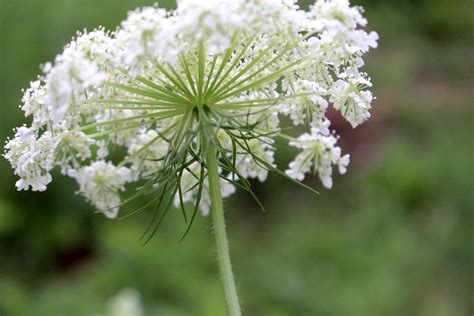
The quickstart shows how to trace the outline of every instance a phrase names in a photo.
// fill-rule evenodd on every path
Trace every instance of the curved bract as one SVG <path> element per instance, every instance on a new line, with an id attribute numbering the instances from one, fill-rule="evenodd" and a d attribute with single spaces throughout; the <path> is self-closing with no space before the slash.
<path id="1" fill-rule="evenodd" d="M 157 198 L 160 203 L 179 206 L 191 201 L 206 214 L 210 201 L 205 157 L 211 144 L 217 151 L 222 195 L 227 196 L 234 192 L 236 186 L 249 190 L 248 178 L 266 179 L 268 171 L 274 169 L 274 137 L 281 136 L 290 140 L 290 145 L 302 149 L 285 173 L 290 177 L 302 181 L 306 172 L 318 174 L 324 186 L 331 187 L 332 168 L 335 164 L 344 173 L 350 157 L 342 154 L 325 113 L 331 105 L 354 127 L 368 119 L 372 94 L 367 88 L 371 86 L 369 77 L 358 69 L 363 66 L 362 54 L 377 46 L 377 34 L 359 29 L 367 24 L 360 7 L 351 7 L 346 0 L 318 1 L 307 11 L 302 10 L 291 0 L 214 0 L 208 1 L 180 0 L 175 11 L 167 11 L 156 6 L 132 11 L 115 32 L 109 32 L 101 28 L 88 32 L 78 33 L 76 37 L 53 62 L 43 65 L 43 73 L 24 93 L 21 109 L 32 118 L 31 126 L 17 128 L 15 137 L 7 142 L 5 155 L 20 178 L 16 188 L 43 191 L 51 180 L 50 171 L 57 166 L 63 173 L 77 180 L 80 192 L 106 216 L 115 218 L 122 202 L 120 195 L 127 183 L 141 181 L 141 191 L 161 190 Z M 306 125 L 309 132 L 296 139 L 283 134 L 279 122 L 281 115 L 289 117 L 294 125 Z M 125 153 L 117 163 L 115 152 Z M 108 154 L 114 153 L 114 164 Z"/>

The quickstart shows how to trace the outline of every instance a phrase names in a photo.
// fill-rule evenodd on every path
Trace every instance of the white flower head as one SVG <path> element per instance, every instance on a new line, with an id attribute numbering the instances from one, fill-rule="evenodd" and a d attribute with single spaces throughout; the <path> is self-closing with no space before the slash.
<path id="1" fill-rule="evenodd" d="M 311 128 L 311 134 L 306 133 L 302 135 L 297 139 L 290 142 L 291 145 L 302 150 L 289 165 L 289 169 L 286 171 L 287 175 L 300 181 L 304 179 L 305 174 L 312 170 L 313 174 L 318 175 L 321 181 L 326 188 L 331 188 L 333 184 L 332 177 L 332 171 L 333 165 L 337 165 L 341 174 L 344 174 L 349 163 L 349 155 L 345 155 L 341 157 L 341 148 L 336 146 L 337 138 L 333 135 L 324 135 L 316 128 Z"/>
<path id="2" fill-rule="evenodd" d="M 198 206 L 204 214 L 208 214 L 211 201 L 211 184 L 218 182 L 222 196 L 229 196 L 238 187 L 250 190 L 248 179 L 266 180 L 268 172 L 275 169 L 275 137 L 281 136 L 301 151 L 290 165 L 286 174 L 301 181 L 309 171 L 317 174 L 325 187 L 332 187 L 332 169 L 336 165 L 343 174 L 349 162 L 349 155 L 342 155 L 326 114 L 331 104 L 354 128 L 369 118 L 372 98 L 370 78 L 359 69 L 364 65 L 363 56 L 368 50 L 377 46 L 378 35 L 374 32 L 366 33 L 367 22 L 360 7 L 351 6 L 347 0 L 317 0 L 309 11 L 301 10 L 294 0 L 178 0 L 176 10 L 168 11 L 157 6 L 145 7 L 132 11 L 114 32 L 99 29 L 79 33 L 52 62 L 43 65 L 43 74 L 24 91 L 21 109 L 32 118 L 32 127 L 21 127 L 6 145 L 4 154 L 20 179 L 17 184 L 18 189 L 44 190 L 51 179 L 50 172 L 55 166 L 78 181 L 80 193 L 100 211 L 110 218 L 117 216 L 126 184 L 136 182 L 142 192 L 157 192 L 164 207 L 174 205 L 180 207 L 187 203 Z M 282 115 L 290 117 L 290 124 L 310 130 L 296 139 L 285 134 L 287 123 L 282 129 L 280 121 Z M 218 160 L 212 167 L 220 179 L 209 182 L 210 172 L 209 156 Z"/>
<path id="3" fill-rule="evenodd" d="M 333 85 L 331 89 L 331 97 L 330 99 L 333 103 L 335 108 L 340 111 L 346 120 L 350 122 L 353 127 L 358 126 L 370 117 L 371 104 L 373 97 L 371 92 L 365 89 L 371 86 L 371 82 L 362 77 L 357 78 L 351 77 L 347 77 L 345 80 L 341 79 L 337 80 Z"/>
<path id="4" fill-rule="evenodd" d="M 33 120 L 32 127 L 37 129 L 45 125 L 49 121 L 49 117 L 48 112 L 46 105 L 46 101 L 47 91 L 45 86 L 41 79 L 39 79 L 30 83 L 30 87 L 25 91 L 22 100 L 22 104 L 21 108 L 24 112 L 26 116 L 33 116 Z"/>
<path id="5" fill-rule="evenodd" d="M 125 190 L 125 184 L 132 181 L 131 172 L 127 167 L 116 167 L 111 162 L 107 162 L 103 160 L 99 160 L 89 165 L 77 170 L 73 169 L 69 170 L 69 176 L 75 178 L 80 187 L 79 192 L 87 199 L 96 206 L 96 208 L 109 218 L 116 218 L 121 202 L 119 192 Z"/>
<path id="6" fill-rule="evenodd" d="M 8 141 L 5 146 L 6 152 L 3 156 L 9 161 L 15 172 L 20 178 L 16 183 L 17 190 L 28 190 L 30 186 L 33 191 L 44 191 L 52 179 L 49 171 L 54 167 L 54 153 L 56 146 L 56 141 L 49 132 L 45 132 L 41 137 L 37 137 L 33 128 L 22 127 L 18 128 L 14 139 Z"/>

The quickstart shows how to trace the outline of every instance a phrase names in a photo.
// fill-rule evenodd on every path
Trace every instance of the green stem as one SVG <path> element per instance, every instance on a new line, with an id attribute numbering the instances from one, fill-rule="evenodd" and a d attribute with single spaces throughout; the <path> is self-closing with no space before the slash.
<path id="1" fill-rule="evenodd" d="M 211 142 L 208 149 L 207 156 L 207 164 L 212 216 L 215 238 L 217 249 L 219 268 L 227 306 L 228 316 L 241 316 L 241 312 L 232 270 L 224 217 L 223 203 L 221 194 L 220 181 L 218 169 L 217 152 L 214 144 Z"/>

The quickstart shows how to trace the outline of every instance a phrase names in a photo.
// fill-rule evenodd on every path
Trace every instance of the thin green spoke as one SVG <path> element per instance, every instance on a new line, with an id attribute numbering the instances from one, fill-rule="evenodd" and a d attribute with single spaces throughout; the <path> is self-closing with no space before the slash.
<path id="1" fill-rule="evenodd" d="M 278 60 L 285 56 L 290 50 L 295 48 L 300 42 L 299 40 L 295 40 L 291 45 L 289 44 L 279 53 L 268 62 L 258 69 L 232 85 L 232 84 L 249 70 L 253 67 L 255 59 L 248 65 L 248 69 L 245 69 L 238 74 L 227 83 L 226 86 L 222 88 L 214 93 L 219 96 L 227 92 L 232 90 L 248 81 L 249 79 L 254 78 L 273 64 Z M 275 48 L 277 45 L 273 44 L 266 50 Z"/>
<path id="2" fill-rule="evenodd" d="M 250 70 L 252 69 L 252 67 L 260 61 L 271 51 L 278 45 L 278 43 L 274 43 L 265 49 L 261 51 L 258 55 L 251 60 L 249 64 L 248 64 L 242 69 L 232 78 L 224 85 L 220 87 L 220 88 L 213 92 L 213 95 L 218 95 L 229 88 L 232 83 L 233 83 Z M 237 65 L 233 65 L 234 68 Z"/>
<path id="3" fill-rule="evenodd" d="M 295 70 L 296 66 L 300 66 L 303 62 L 308 60 L 314 56 L 308 55 L 283 67 L 271 74 L 255 81 L 238 89 L 233 91 L 229 91 L 228 94 L 222 95 L 217 98 L 221 100 L 237 95 L 242 92 L 257 88 L 259 88 L 263 85 L 269 82 L 274 81 L 278 79 L 285 74 Z"/>
<path id="4" fill-rule="evenodd" d="M 136 111 L 157 110 L 170 110 L 175 109 L 178 107 L 176 106 L 162 106 L 158 107 L 154 106 L 141 106 L 137 107 L 129 106 L 95 106 L 91 105 L 93 106 L 83 106 L 82 108 L 86 109 L 99 110 L 132 110 Z"/>
<path id="5" fill-rule="evenodd" d="M 181 102 L 188 105 L 189 101 L 183 98 L 175 96 L 171 97 L 153 90 L 151 90 L 143 88 L 139 88 L 131 87 L 121 84 L 112 82 L 108 82 L 107 84 L 112 87 L 115 88 L 134 94 L 143 96 L 151 98 L 157 100 L 162 100 L 172 102 Z"/>
<path id="6" fill-rule="evenodd" d="M 197 80 L 198 100 L 198 104 L 202 104 L 203 99 L 205 68 L 205 63 L 206 61 L 204 44 L 202 41 L 199 43 L 198 54 L 198 73 Z"/>
<path id="7" fill-rule="evenodd" d="M 206 83 L 204 88 L 203 95 L 206 96 L 211 80 L 216 64 L 217 60 L 217 55 L 215 55 L 212 60 L 210 70 L 207 77 Z"/>
<path id="8" fill-rule="evenodd" d="M 184 105 L 180 103 L 162 102 L 143 100 L 120 100 L 106 99 L 102 100 L 98 99 L 97 100 L 91 99 L 82 101 L 85 104 L 114 104 L 135 105 L 139 106 L 143 105 L 147 106 L 151 106 L 156 105 L 155 109 L 159 109 L 162 106 L 185 107 Z"/>
<path id="9" fill-rule="evenodd" d="M 179 91 L 179 95 L 170 90 L 163 87 L 141 76 L 139 76 L 135 79 L 153 89 L 155 89 L 169 96 L 169 97 L 173 97 L 186 100 L 188 101 L 187 96 L 182 93 L 178 88 L 175 90 Z"/>
<path id="10" fill-rule="evenodd" d="M 109 129 L 99 132 L 87 135 L 93 138 L 99 137 L 101 136 L 110 135 L 111 133 L 115 133 L 131 129 L 138 128 L 142 127 L 146 125 L 155 123 L 167 118 L 168 117 L 162 117 L 154 119 L 153 119 L 135 124 L 125 126 L 120 128 L 114 129 Z"/>
<path id="11" fill-rule="evenodd" d="M 248 107 L 261 106 L 266 106 L 273 105 L 281 101 L 292 99 L 304 98 L 304 97 L 316 95 L 320 95 L 321 94 L 316 92 L 314 93 L 303 93 L 288 95 L 283 96 L 275 98 L 270 98 L 252 99 L 234 102 L 216 103 L 214 106 L 229 109 L 238 109 L 239 107 L 243 107 L 250 106 Z"/>
<path id="12" fill-rule="evenodd" d="M 205 92 L 205 97 L 207 97 L 212 90 L 213 90 L 216 83 L 228 62 L 234 50 L 236 45 L 234 44 L 232 46 L 228 48 L 223 56 L 219 67 L 217 72 L 212 81 L 212 82 L 208 88 Z M 232 39 L 232 43 L 234 43 L 235 43 L 238 35 L 236 34 L 235 33 Z"/>
<path id="13" fill-rule="evenodd" d="M 243 56 L 253 42 L 255 38 L 255 36 L 251 38 L 241 50 L 240 53 L 232 58 L 234 59 L 233 63 L 229 66 L 227 70 L 224 74 L 217 82 L 213 83 L 208 92 L 208 96 L 212 96 L 214 95 L 216 90 L 220 90 L 221 89 L 221 85 L 223 82 L 236 66 L 240 63 Z M 223 68 L 227 65 L 226 59 L 225 58 L 222 62 L 224 67 Z M 230 54 L 228 58 L 230 58 Z M 216 79 L 217 81 L 217 76 Z"/>
<path id="14" fill-rule="evenodd" d="M 184 72 L 190 86 L 195 96 L 197 95 L 197 92 L 194 80 L 193 79 L 187 63 L 187 61 L 183 54 L 182 53 L 179 57 L 181 66 Z"/>
<path id="15" fill-rule="evenodd" d="M 94 128 L 104 126 L 111 125 L 119 123 L 124 123 L 139 119 L 147 118 L 152 117 L 162 117 L 166 118 L 176 116 L 184 113 L 184 111 L 180 110 L 168 110 L 170 111 L 165 111 L 159 112 L 149 113 L 141 115 L 133 116 L 125 118 L 120 119 L 110 120 L 102 122 L 90 124 L 82 126 L 80 128 L 73 130 L 76 131 L 80 131 Z"/>
<path id="16" fill-rule="evenodd" d="M 156 66 L 160 72 L 168 78 L 174 85 L 180 89 L 185 93 L 189 100 L 193 100 L 194 96 L 185 83 L 181 78 L 180 74 L 171 66 L 168 67 L 173 74 L 172 76 L 162 65 L 156 64 Z"/>

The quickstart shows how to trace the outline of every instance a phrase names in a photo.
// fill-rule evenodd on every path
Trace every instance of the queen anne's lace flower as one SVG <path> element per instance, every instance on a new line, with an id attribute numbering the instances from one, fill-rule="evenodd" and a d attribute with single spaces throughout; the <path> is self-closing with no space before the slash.
<path id="1" fill-rule="evenodd" d="M 330 99 L 333 103 L 335 108 L 340 111 L 346 119 L 350 122 L 353 127 L 355 127 L 362 123 L 370 117 L 370 110 L 373 97 L 371 92 L 367 90 L 362 90 L 371 86 L 371 82 L 362 77 L 358 78 L 350 77 L 345 80 L 339 79 L 333 84 L 331 97 Z"/>
<path id="2" fill-rule="evenodd" d="M 108 32 L 103 29 L 79 33 L 52 62 L 43 65 L 43 74 L 24 91 L 21 109 L 32 118 L 31 126 L 17 129 L 15 137 L 7 142 L 5 155 L 20 178 L 17 183 L 17 189 L 45 190 L 51 179 L 50 171 L 56 166 L 78 182 L 80 193 L 108 217 L 115 217 L 122 202 L 121 195 L 127 183 L 137 182 L 142 193 L 159 191 L 159 204 L 181 206 L 187 203 L 197 206 L 205 213 L 209 212 L 210 198 L 206 156 L 210 148 L 217 150 L 222 196 L 229 196 L 238 187 L 251 190 L 247 178 L 266 179 L 268 172 L 276 168 L 274 157 L 276 135 L 290 140 L 291 145 L 301 150 L 286 172 L 289 177 L 300 180 L 310 171 L 318 175 L 325 187 L 332 187 L 332 169 L 335 164 L 341 173 L 345 172 L 350 158 L 336 145 L 337 137 L 331 131 L 326 112 L 332 105 L 354 128 L 369 118 L 372 99 L 370 77 L 359 70 L 363 65 L 363 54 L 377 46 L 378 34 L 360 29 L 367 24 L 360 7 L 351 7 L 347 0 L 317 0 L 308 11 L 301 10 L 294 0 L 215 0 L 209 1 L 179 0 L 175 11 L 170 12 L 155 6 L 133 10 L 115 32 Z M 280 114 L 288 116 L 293 124 L 306 126 L 312 130 L 296 139 L 284 134 L 280 126 Z"/>
<path id="3" fill-rule="evenodd" d="M 46 132 L 38 138 L 33 128 L 21 127 L 18 128 L 14 139 L 8 141 L 5 147 L 6 151 L 5 158 L 9 160 L 12 166 L 15 170 L 15 174 L 21 178 L 15 183 L 18 190 L 28 190 L 31 185 L 32 191 L 44 191 L 52 179 L 50 172 L 54 165 L 54 152 L 56 143 L 50 132 Z"/>
<path id="4" fill-rule="evenodd" d="M 310 134 L 305 133 L 296 140 L 290 141 L 290 145 L 302 149 L 302 152 L 297 155 L 294 161 L 290 163 L 289 168 L 286 172 L 288 175 L 300 181 L 304 179 L 304 174 L 312 170 L 314 174 L 318 174 L 324 186 L 328 188 L 331 188 L 333 184 L 332 179 L 332 171 L 333 165 L 337 165 L 341 174 L 345 173 L 350 159 L 348 154 L 341 156 L 341 148 L 336 146 L 337 138 L 332 135 L 324 136 L 318 129 L 313 128 Z"/>
<path id="5" fill-rule="evenodd" d="M 110 218 L 115 218 L 118 212 L 120 205 L 120 201 L 119 192 L 125 190 L 125 184 L 132 180 L 131 171 L 125 167 L 116 167 L 110 162 L 100 160 L 92 163 L 91 165 L 83 167 L 79 169 L 69 169 L 69 176 L 74 177 L 78 183 L 80 188 L 80 192 L 90 201 L 94 204 L 96 208 Z"/>
<path id="6" fill-rule="evenodd" d="M 39 79 L 30 83 L 30 87 L 25 91 L 22 100 L 22 104 L 21 108 L 24 112 L 26 116 L 33 116 L 32 127 L 36 129 L 44 125 L 48 122 L 49 118 L 48 112 L 46 106 L 46 99 L 47 91 L 45 87 Z"/>

